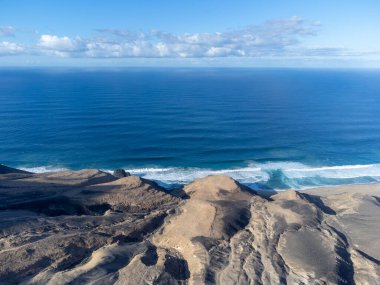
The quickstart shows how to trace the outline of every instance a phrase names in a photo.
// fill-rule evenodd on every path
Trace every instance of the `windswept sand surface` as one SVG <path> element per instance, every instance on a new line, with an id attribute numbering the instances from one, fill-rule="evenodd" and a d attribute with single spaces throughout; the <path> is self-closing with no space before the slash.
<path id="1" fill-rule="evenodd" d="M 14 170 L 0 165 L 0 284 L 279 284 L 380 284 L 380 186 L 376 184 L 316 189 L 301 192 L 285 191 L 267 198 L 225 176 L 208 176 L 170 193 L 150 181 L 134 176 L 118 178 L 110 174 L 96 170 L 69 171 L 53 173 L 33 174 Z"/>

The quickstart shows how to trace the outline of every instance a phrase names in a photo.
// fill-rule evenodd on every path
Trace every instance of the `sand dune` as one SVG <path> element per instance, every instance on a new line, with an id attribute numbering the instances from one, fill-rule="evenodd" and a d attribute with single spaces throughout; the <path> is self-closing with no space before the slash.
<path id="1" fill-rule="evenodd" d="M 380 186 L 376 184 L 316 189 L 299 192 L 290 190 L 270 196 L 260 194 L 223 175 L 210 176 L 197 180 L 181 189 L 169 192 L 150 181 L 134 176 L 119 178 L 97 170 L 70 171 L 41 174 L 33 174 L 2 167 L 0 177 L 0 284 L 378 284 L 380 279 Z"/>

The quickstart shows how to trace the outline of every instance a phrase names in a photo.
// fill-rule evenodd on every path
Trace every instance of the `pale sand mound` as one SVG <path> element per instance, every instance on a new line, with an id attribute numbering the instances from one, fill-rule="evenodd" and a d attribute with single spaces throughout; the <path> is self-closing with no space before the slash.
<path id="1" fill-rule="evenodd" d="M 380 279 L 380 203 L 380 189 L 379 185 L 342 187 L 306 191 L 301 193 L 296 191 L 285 191 L 265 199 L 230 178 L 222 175 L 212 176 L 197 180 L 171 195 L 151 181 L 133 176 L 118 179 L 110 174 L 95 170 L 85 170 L 78 172 L 61 172 L 46 174 L 12 173 L 0 174 L 0 284 L 223 284 L 378 284 Z"/>
<path id="2" fill-rule="evenodd" d="M 374 184 L 372 185 L 354 185 L 326 188 L 316 189 L 304 191 L 310 195 L 318 195 L 325 205 L 329 207 L 334 214 L 329 217 L 325 222 L 329 225 L 340 230 L 347 240 L 349 244 L 349 252 L 355 271 L 354 278 L 357 284 L 379 284 L 380 277 L 380 184 Z"/>
<path id="3" fill-rule="evenodd" d="M 249 202 L 252 195 L 242 190 L 239 184 L 231 178 L 224 176 L 211 176 L 199 180 L 185 187 L 184 191 L 191 197 L 179 210 L 179 214 L 174 217 L 164 226 L 162 230 L 153 237 L 152 241 L 156 246 L 171 249 L 178 251 L 188 264 L 188 268 L 191 274 L 190 279 L 190 284 L 198 284 L 204 280 L 210 257 L 208 253 L 210 246 L 215 247 L 223 243 L 224 240 L 228 240 L 232 235 L 243 228 L 249 222 Z"/>

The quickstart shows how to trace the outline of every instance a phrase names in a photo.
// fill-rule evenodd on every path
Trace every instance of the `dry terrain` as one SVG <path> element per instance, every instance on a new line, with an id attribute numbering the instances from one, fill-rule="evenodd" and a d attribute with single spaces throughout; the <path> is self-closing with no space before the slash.
<path id="1" fill-rule="evenodd" d="M 28 173 L 0 165 L 0 284 L 205 284 L 380 284 L 380 186 L 376 184 L 316 189 L 300 192 L 289 190 L 271 196 L 259 194 L 226 176 L 210 176 L 197 180 L 182 188 L 169 192 L 150 181 L 120 172 L 114 175 L 96 170 L 69 171 L 39 174 Z"/>

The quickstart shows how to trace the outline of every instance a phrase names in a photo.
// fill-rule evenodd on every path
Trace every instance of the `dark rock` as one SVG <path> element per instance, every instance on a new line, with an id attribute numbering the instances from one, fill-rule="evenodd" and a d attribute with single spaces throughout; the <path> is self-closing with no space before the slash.
<path id="1" fill-rule="evenodd" d="M 6 166 L 2 164 L 0 164 L 0 174 L 18 173 L 25 174 L 31 174 L 31 172 L 29 172 L 13 168 Z"/>
<path id="2" fill-rule="evenodd" d="M 164 266 L 165 268 L 165 272 L 169 273 L 174 279 L 179 280 L 185 280 L 190 278 L 190 273 L 188 267 L 187 261 L 183 259 L 174 256 L 168 255 L 166 255 L 165 258 Z"/>
<path id="3" fill-rule="evenodd" d="M 152 245 L 149 245 L 144 255 L 139 259 L 147 266 L 152 266 L 156 264 L 158 259 L 157 250 L 156 252 L 156 247 Z"/>
<path id="4" fill-rule="evenodd" d="M 121 178 L 130 176 L 132 175 L 128 172 L 127 172 L 123 169 L 116 169 L 115 171 L 114 169 L 113 176 L 114 176 L 118 178 Z"/>

